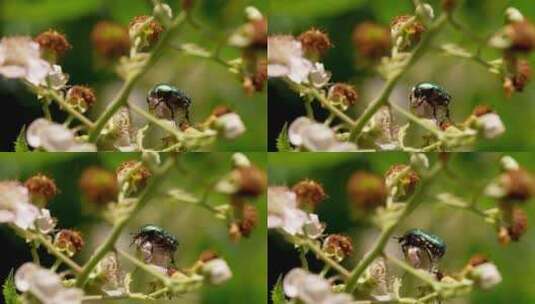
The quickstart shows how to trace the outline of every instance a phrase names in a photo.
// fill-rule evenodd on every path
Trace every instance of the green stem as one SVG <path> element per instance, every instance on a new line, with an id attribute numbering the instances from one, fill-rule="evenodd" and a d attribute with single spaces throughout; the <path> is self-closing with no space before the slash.
<path id="1" fill-rule="evenodd" d="M 33 242 L 30 242 L 30 248 L 33 262 L 38 265 L 40 265 L 40 260 L 39 256 L 37 252 L 37 243 L 35 241 L 31 241 Z"/>
<path id="2" fill-rule="evenodd" d="M 422 121 L 422 120 L 411 113 L 407 111 L 400 106 L 394 103 L 390 103 L 390 104 L 396 111 L 400 113 L 404 116 L 411 121 L 412 121 L 431 133 L 436 136 L 439 140 L 443 138 L 444 136 L 443 132 L 436 128 L 430 126 Z"/>
<path id="3" fill-rule="evenodd" d="M 114 246 L 122 231 L 130 221 L 133 218 L 139 213 L 158 190 L 162 182 L 164 177 L 174 163 L 174 158 L 170 157 L 162 166 L 158 172 L 154 172 L 149 183 L 146 187 L 142 194 L 141 194 L 129 216 L 118 219 L 109 235 L 102 245 L 98 248 L 90 259 L 83 268 L 81 273 L 77 276 L 76 285 L 78 287 L 83 287 L 87 282 L 89 275 L 99 262 Z"/>
<path id="4" fill-rule="evenodd" d="M 123 300 L 127 299 L 140 300 L 148 300 L 150 301 L 155 300 L 149 296 L 143 295 L 145 294 L 135 293 L 129 293 L 131 294 L 126 294 L 113 296 L 99 295 L 94 295 L 84 296 L 82 300 L 82 302 L 96 301 L 106 301 Z"/>
<path id="5" fill-rule="evenodd" d="M 142 116 L 148 120 L 152 123 L 166 131 L 174 136 L 175 136 L 178 141 L 182 141 L 184 136 L 184 134 L 176 129 L 172 127 L 168 124 L 163 123 L 162 120 L 159 119 L 155 117 L 143 109 L 132 103 L 128 103 L 129 107 L 135 112 Z"/>
<path id="6" fill-rule="evenodd" d="M 49 107 L 49 101 L 47 100 L 43 102 L 42 106 L 42 110 L 44 114 L 44 117 L 48 120 L 52 121 L 52 116 Z"/>
<path id="7" fill-rule="evenodd" d="M 372 117 L 382 106 L 386 104 L 392 91 L 399 80 L 425 53 L 435 35 L 438 33 L 447 21 L 447 15 L 440 15 L 437 19 L 429 28 L 426 34 L 410 56 L 404 67 L 398 72 L 388 79 L 378 97 L 373 101 L 370 104 L 354 125 L 350 135 L 350 140 L 355 141 L 364 127 Z"/>
<path id="8" fill-rule="evenodd" d="M 309 270 L 308 259 L 307 261 L 305 250 L 304 248 L 298 248 L 299 252 L 299 256 L 301 263 L 303 269 L 308 270 Z"/>
<path id="9" fill-rule="evenodd" d="M 132 73 L 126 80 L 121 89 L 110 105 L 96 122 L 95 126 L 89 135 L 89 140 L 92 142 L 96 142 L 102 130 L 111 118 L 120 108 L 126 104 L 129 96 L 135 84 L 157 61 L 161 56 L 165 47 L 186 19 L 187 14 L 183 11 L 174 19 L 170 27 L 163 35 L 146 61 L 141 67 L 140 69 Z"/>
<path id="10" fill-rule="evenodd" d="M 390 225 L 384 227 L 378 239 L 372 248 L 360 261 L 350 274 L 350 275 L 346 283 L 345 291 L 352 294 L 356 288 L 358 279 L 371 263 L 381 254 L 382 254 L 385 246 L 394 231 L 405 218 L 417 207 L 427 185 L 440 170 L 442 167 L 440 164 L 431 169 L 429 175 L 422 179 L 421 185 L 413 195 L 407 202 L 403 211 L 397 220 Z"/>
<path id="11" fill-rule="evenodd" d="M 90 120 L 83 115 L 72 107 L 71 105 L 66 102 L 62 96 L 60 96 L 57 92 L 50 90 L 52 91 L 49 91 L 50 96 L 52 96 L 54 101 L 64 110 L 71 115 L 77 119 L 89 129 L 93 129 L 96 125 Z"/>
<path id="12" fill-rule="evenodd" d="M 170 284 L 170 280 L 168 276 L 159 271 L 152 268 L 150 264 L 147 264 L 141 261 L 121 250 L 117 250 L 118 253 L 122 256 L 128 260 L 133 264 L 145 272 L 157 278 L 165 284 L 166 286 Z"/>
<path id="13" fill-rule="evenodd" d="M 345 278 L 348 278 L 350 274 L 345 268 L 335 261 L 333 260 L 324 253 L 323 250 L 311 241 L 308 240 L 301 244 L 316 254 L 317 257 L 323 261 L 332 268 L 336 270 L 339 273 Z"/>
<path id="14" fill-rule="evenodd" d="M 46 248 L 49 253 L 55 256 L 60 260 L 67 265 L 73 270 L 78 273 L 80 273 L 82 269 L 79 265 L 64 254 L 57 249 L 51 242 L 42 235 L 40 234 L 36 234 L 32 236 L 41 244 Z"/>
<path id="15" fill-rule="evenodd" d="M 434 290 L 439 290 L 440 288 L 440 283 L 434 279 L 432 275 L 430 273 L 423 270 L 416 269 L 411 266 L 403 261 L 400 260 L 392 256 L 387 255 L 386 258 L 390 261 L 410 274 L 426 283 L 433 287 Z"/>
<path id="16" fill-rule="evenodd" d="M 59 267 L 62 263 L 63 262 L 59 259 L 56 259 L 56 261 L 54 263 L 50 268 L 51 271 L 52 269 L 52 271 L 56 272 Z"/>

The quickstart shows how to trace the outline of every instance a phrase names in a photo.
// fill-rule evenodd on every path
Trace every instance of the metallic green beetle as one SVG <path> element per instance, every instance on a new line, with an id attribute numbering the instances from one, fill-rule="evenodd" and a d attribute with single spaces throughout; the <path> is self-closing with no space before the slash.
<path id="1" fill-rule="evenodd" d="M 406 253 L 410 247 L 414 247 L 419 248 L 423 250 L 427 253 L 429 257 L 431 262 L 434 262 L 441 258 L 445 254 L 446 250 L 446 245 L 444 241 L 438 236 L 420 229 L 411 229 L 405 233 L 402 237 L 398 238 L 398 242 L 401 244 L 403 252 Z"/>
<path id="2" fill-rule="evenodd" d="M 175 236 L 174 236 L 161 227 L 153 224 L 148 224 L 143 226 L 142 226 L 140 230 L 134 235 L 132 244 L 133 242 L 137 245 L 142 244 L 146 242 L 150 242 L 155 245 L 168 251 L 173 256 L 177 249 L 179 244 Z"/>
<path id="3" fill-rule="evenodd" d="M 190 97 L 185 93 L 179 89 L 173 86 L 165 84 L 158 84 L 150 90 L 147 97 L 147 101 L 150 111 L 155 114 L 159 118 L 174 120 L 179 125 L 185 122 L 189 122 L 189 115 L 190 107 L 192 102 Z"/>
<path id="4" fill-rule="evenodd" d="M 448 121 L 450 120 L 449 105 L 451 101 L 451 97 L 444 88 L 435 83 L 427 82 L 422 82 L 414 86 L 411 90 L 409 97 L 410 107 L 420 116 L 430 116 L 439 122 Z M 426 107 L 427 109 L 428 107 L 431 113 L 427 113 Z"/>

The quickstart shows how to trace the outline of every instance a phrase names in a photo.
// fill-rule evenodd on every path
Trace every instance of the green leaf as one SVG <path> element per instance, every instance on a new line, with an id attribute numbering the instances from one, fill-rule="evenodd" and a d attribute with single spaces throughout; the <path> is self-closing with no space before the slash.
<path id="1" fill-rule="evenodd" d="M 271 293 L 271 299 L 273 303 L 274 304 L 283 304 L 287 303 L 284 294 L 282 283 L 282 278 L 280 275 Z"/>
<path id="2" fill-rule="evenodd" d="M 277 138 L 276 142 L 277 150 L 280 152 L 288 152 L 292 151 L 292 149 L 290 145 L 288 134 L 288 127 L 287 122 L 283 127 L 280 133 Z"/>
<path id="3" fill-rule="evenodd" d="M 19 300 L 17 292 L 15 287 L 13 274 L 13 270 L 12 269 L 9 275 L 5 281 L 3 285 L 3 292 L 4 300 L 6 304 L 18 304 L 22 303 Z"/>
<path id="4" fill-rule="evenodd" d="M 17 152 L 29 152 L 30 150 L 26 141 L 25 130 L 26 129 L 25 126 L 23 126 L 15 142 L 14 143 L 14 151 Z"/>
<path id="5" fill-rule="evenodd" d="M 50 23 L 67 20 L 70 20 L 96 12 L 101 6 L 103 0 L 72 0 L 68 1 L 64 0 L 42 0 L 38 1 L 30 0 L 12 0 L 10 1 L 4 1 L 0 2 L 0 19 L 8 21 L 20 21 L 22 17 L 26 22 L 35 23 Z"/>
<path id="6" fill-rule="evenodd" d="M 270 10 L 275 16 L 277 12 L 283 12 L 284 16 L 290 17 L 294 16 L 298 17 L 307 16 L 308 18 L 327 17 L 335 15 L 355 9 L 356 9 L 366 2 L 362 0 L 338 0 L 334 1 L 316 0 L 294 0 L 290 1 L 286 0 L 272 0 L 270 4 L 271 6 Z"/>

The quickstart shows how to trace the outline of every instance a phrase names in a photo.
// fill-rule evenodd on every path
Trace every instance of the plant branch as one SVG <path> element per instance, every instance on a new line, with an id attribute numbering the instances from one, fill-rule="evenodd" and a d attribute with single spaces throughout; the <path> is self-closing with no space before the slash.
<path id="1" fill-rule="evenodd" d="M 437 19 L 429 28 L 426 35 L 424 36 L 419 44 L 412 53 L 404 67 L 388 79 L 378 97 L 373 101 L 370 104 L 354 125 L 350 135 L 350 140 L 356 140 L 364 127 L 376 112 L 384 105 L 388 102 L 388 99 L 392 91 L 399 80 L 425 53 L 434 37 L 442 28 L 447 21 L 448 20 L 447 15 L 440 15 Z"/>
<path id="2" fill-rule="evenodd" d="M 371 263 L 381 254 L 382 254 L 385 246 L 394 231 L 399 225 L 417 206 L 426 189 L 427 185 L 440 170 L 443 166 L 439 163 L 431 169 L 429 174 L 424 178 L 422 180 L 421 184 L 417 190 L 407 202 L 403 211 L 397 220 L 393 223 L 385 227 L 381 233 L 378 239 L 372 248 L 360 261 L 350 274 L 350 275 L 346 283 L 345 291 L 352 294 L 356 288 L 358 279 Z"/>
<path id="3" fill-rule="evenodd" d="M 90 259 L 83 268 L 81 273 L 77 276 L 76 285 L 78 287 L 82 287 L 86 284 L 91 272 L 105 255 L 108 252 L 113 248 L 122 231 L 133 217 L 134 218 L 141 209 L 143 209 L 148 202 L 158 190 L 162 182 L 164 177 L 172 166 L 174 165 L 174 158 L 170 157 L 161 167 L 158 171 L 154 173 L 145 189 L 138 199 L 129 216 L 118 219 L 109 235 L 102 245 L 98 248 Z"/>
<path id="4" fill-rule="evenodd" d="M 129 96 L 135 84 L 157 61 L 161 56 L 165 47 L 186 19 L 187 14 L 184 10 L 173 20 L 168 30 L 164 33 L 144 64 L 136 71 L 131 73 L 127 78 L 120 91 L 110 105 L 96 122 L 95 126 L 89 135 L 89 141 L 96 142 L 102 130 L 111 118 L 120 108 L 126 104 Z"/>

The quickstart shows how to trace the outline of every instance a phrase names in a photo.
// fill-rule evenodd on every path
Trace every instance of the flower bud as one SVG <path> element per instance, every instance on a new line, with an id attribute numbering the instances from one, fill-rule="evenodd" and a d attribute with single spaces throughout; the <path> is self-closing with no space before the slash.
<path id="1" fill-rule="evenodd" d="M 376 60 L 388 54 L 391 47 L 391 40 L 388 28 L 384 27 L 384 26 L 369 22 L 365 22 L 358 25 L 354 30 L 352 39 L 354 44 L 361 56 L 371 60 Z"/>
<path id="2" fill-rule="evenodd" d="M 336 83 L 329 89 L 328 94 L 328 99 L 332 101 L 336 105 L 338 105 L 344 110 L 353 105 L 357 102 L 359 96 L 357 92 L 354 87 L 348 84 L 340 83 Z"/>
<path id="3" fill-rule="evenodd" d="M 250 204 L 244 204 L 241 210 L 240 218 L 237 223 L 239 228 L 240 235 L 245 237 L 249 237 L 251 233 L 257 225 L 258 221 L 258 216 L 256 207 Z"/>
<path id="4" fill-rule="evenodd" d="M 232 173 L 238 183 L 238 189 L 237 194 L 241 195 L 250 196 L 258 196 L 264 193 L 266 189 L 267 185 L 267 178 L 264 171 L 254 166 L 247 167 L 240 167 L 236 169 Z"/>
<path id="5" fill-rule="evenodd" d="M 387 193 L 385 182 L 383 178 L 374 174 L 362 171 L 356 171 L 350 178 L 347 184 L 347 192 L 351 203 L 357 208 L 366 211 L 370 211 L 385 204 Z"/>
<path id="6" fill-rule="evenodd" d="M 116 175 L 110 171 L 97 167 L 92 167 L 85 169 L 80 178 L 79 185 L 82 191 L 88 200 L 95 203 L 103 205 L 115 200 L 116 200 L 118 192 L 118 187 Z"/>
<path id="7" fill-rule="evenodd" d="M 303 49 L 305 53 L 305 56 L 315 61 L 319 60 L 319 58 L 325 54 L 332 46 L 329 36 L 325 33 L 315 28 L 312 28 L 307 31 L 300 34 L 297 38 L 301 43 Z"/>
<path id="8" fill-rule="evenodd" d="M 502 174 L 499 179 L 499 182 L 505 191 L 505 196 L 502 198 L 507 201 L 512 201 L 521 202 L 529 200 L 533 195 L 535 191 L 535 180 L 531 174 L 527 171 L 521 168 L 516 170 L 510 170 Z"/>
<path id="9" fill-rule="evenodd" d="M 473 114 L 476 118 L 475 124 L 478 129 L 482 132 L 484 137 L 488 139 L 492 139 L 499 136 L 505 132 L 505 127 L 500 117 L 497 113 L 493 112 L 489 107 L 483 105 L 479 105 L 474 109 Z"/>
<path id="10" fill-rule="evenodd" d="M 130 40 L 127 28 L 115 23 L 107 21 L 102 21 L 96 24 L 91 34 L 91 40 L 98 54 L 104 58 L 110 60 L 114 60 L 129 53 L 130 47 Z"/>
<path id="11" fill-rule="evenodd" d="M 475 254 L 477 255 L 472 256 L 469 260 L 467 267 L 476 267 L 482 264 L 489 262 L 488 258 L 486 256 L 479 254 Z"/>
<path id="12" fill-rule="evenodd" d="M 40 207 L 40 208 L 44 208 L 51 199 L 55 197 L 58 192 L 56 185 L 53 179 L 45 175 L 42 174 L 38 174 L 31 177 L 26 180 L 25 185 L 29 192 L 31 202 Z"/>
<path id="13" fill-rule="evenodd" d="M 469 278 L 475 281 L 476 285 L 477 286 L 482 289 L 491 289 L 502 281 L 502 278 L 495 264 L 491 263 L 492 262 L 488 262 L 474 267 L 468 275 Z"/>
<path id="14" fill-rule="evenodd" d="M 217 118 L 215 122 L 215 126 L 222 131 L 223 136 L 228 139 L 235 139 L 240 136 L 246 131 L 246 127 L 240 117 L 237 113 L 232 112 L 232 113 L 225 114 Z"/>
<path id="15" fill-rule="evenodd" d="M 391 193 L 399 199 L 405 199 L 413 194 L 420 179 L 419 175 L 411 168 L 409 166 L 401 164 L 396 164 L 389 168 L 385 175 L 386 186 L 392 191 L 395 189 L 395 193 Z"/>
<path id="16" fill-rule="evenodd" d="M 93 90 L 91 88 L 84 86 L 74 86 L 69 89 L 67 93 L 66 100 L 73 108 L 82 113 L 86 112 L 96 101 L 96 97 Z"/>
<path id="17" fill-rule="evenodd" d="M 508 7 L 505 12 L 506 22 L 511 23 L 515 22 L 519 22 L 524 21 L 524 17 L 521 12 L 517 9 L 513 7 Z"/>
<path id="18" fill-rule="evenodd" d="M 64 35 L 54 30 L 48 30 L 41 33 L 36 37 L 35 36 L 34 41 L 38 43 L 42 52 L 43 57 L 48 59 L 52 62 L 56 62 L 58 58 L 63 56 L 66 52 L 72 48 L 72 47 Z"/>
<path id="19" fill-rule="evenodd" d="M 518 22 L 514 22 L 510 24 L 505 28 L 505 32 L 511 43 L 509 48 L 511 51 L 522 52 L 531 52 L 535 46 L 535 27 L 530 21 L 525 20 Z"/>
<path id="20" fill-rule="evenodd" d="M 84 241 L 81 235 L 78 231 L 66 229 L 62 229 L 55 235 L 54 242 L 54 246 L 60 250 L 60 251 L 65 252 L 68 256 L 72 256 L 79 252 L 84 247 Z"/>
<path id="21" fill-rule="evenodd" d="M 411 20 L 415 16 L 405 15 L 395 17 L 391 23 L 391 35 L 396 45 L 400 51 L 404 51 L 409 49 L 419 43 L 422 35 L 426 30 L 425 26 L 417 20 Z"/>
<path id="22" fill-rule="evenodd" d="M 215 251 L 211 250 L 204 250 L 199 256 L 198 260 L 204 263 L 205 263 L 218 258 L 219 256 Z"/>
<path id="23" fill-rule="evenodd" d="M 447 12 L 451 12 L 455 9 L 458 4 L 458 1 L 460 0 L 442 0 L 441 4 L 443 9 Z"/>
<path id="24" fill-rule="evenodd" d="M 526 212 L 521 208 L 517 206 L 513 206 L 511 213 L 511 216 L 509 225 L 507 229 L 510 239 L 514 241 L 519 241 L 520 237 L 525 234 L 528 228 L 528 218 Z"/>
<path id="25" fill-rule="evenodd" d="M 148 180 L 152 175 L 149 169 L 139 161 L 131 160 L 122 163 L 116 170 L 117 180 L 119 184 L 129 183 L 133 189 L 133 191 L 137 191 L 143 189 L 146 185 Z"/>
<path id="26" fill-rule="evenodd" d="M 299 182 L 292 187 L 292 191 L 296 194 L 298 203 L 300 208 L 312 211 L 316 209 L 316 208 L 327 196 L 321 184 L 315 181 L 307 179 Z"/>
<path id="27" fill-rule="evenodd" d="M 232 273 L 227 263 L 222 258 L 218 258 L 209 261 L 204 264 L 202 268 L 202 272 L 206 279 L 209 283 L 215 285 L 219 285 L 227 281 L 232 278 Z"/>
<path id="28" fill-rule="evenodd" d="M 152 17 L 145 15 L 140 16 L 136 16 L 129 24 L 129 34 L 130 38 L 136 45 L 137 49 L 144 49 L 154 45 L 158 40 L 161 34 L 164 30 L 160 23 Z M 139 38 L 139 42 L 135 40 Z"/>
<path id="29" fill-rule="evenodd" d="M 348 237 L 343 235 L 337 234 L 332 234 L 327 237 L 324 241 L 322 246 L 322 250 L 329 256 L 336 260 L 336 261 L 341 262 L 345 258 L 351 256 L 353 252 L 352 240 Z"/>
<path id="30" fill-rule="evenodd" d="M 265 59 L 261 59 L 257 60 L 256 65 L 255 72 L 251 80 L 255 91 L 258 92 L 262 91 L 268 78 L 267 64 L 267 60 Z"/>
<path id="31" fill-rule="evenodd" d="M 519 59 L 516 64 L 515 71 L 515 72 L 512 78 L 512 83 L 516 92 L 521 92 L 525 89 L 524 88 L 528 83 L 531 79 L 532 71 L 528 61 L 523 59 Z"/>
<path id="32" fill-rule="evenodd" d="M 182 0 L 181 2 L 181 6 L 182 10 L 187 11 L 191 10 L 192 9 L 195 2 L 194 0 Z"/>

